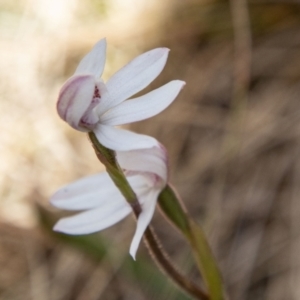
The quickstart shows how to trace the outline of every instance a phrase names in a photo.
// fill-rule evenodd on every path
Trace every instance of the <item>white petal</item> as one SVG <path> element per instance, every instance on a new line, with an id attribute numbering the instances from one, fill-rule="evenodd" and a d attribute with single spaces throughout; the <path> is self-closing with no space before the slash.
<path id="1" fill-rule="evenodd" d="M 131 244 L 129 253 L 135 260 L 136 253 L 141 240 L 143 235 L 153 216 L 155 208 L 157 197 L 160 191 L 158 190 L 151 190 L 145 195 L 144 199 L 141 199 L 142 205 L 142 211 L 138 218 L 136 231 Z"/>
<path id="2" fill-rule="evenodd" d="M 163 146 L 160 145 L 160 147 L 153 147 L 148 149 L 144 149 L 128 151 L 117 151 L 117 158 L 120 165 L 123 169 L 133 171 L 145 172 L 152 173 L 156 175 L 162 179 L 165 184 L 167 182 L 168 170 L 167 153 Z"/>
<path id="3" fill-rule="evenodd" d="M 75 72 L 75 74 L 89 74 L 93 75 L 97 78 L 98 78 L 102 75 L 105 64 L 106 54 L 106 39 L 101 39 L 86 56 L 82 59 L 77 68 Z"/>
<path id="4" fill-rule="evenodd" d="M 150 148 L 158 145 L 158 141 L 153 138 L 149 136 L 144 135 L 135 133 L 127 130 L 115 128 L 114 127 L 98 124 L 94 131 L 100 143 L 106 147 L 113 150 L 118 151 L 127 151 L 135 149 L 139 149 Z"/>
<path id="5" fill-rule="evenodd" d="M 131 208 L 125 200 L 122 202 L 115 202 L 111 198 L 112 202 L 111 205 L 109 205 L 86 211 L 70 217 L 63 218 L 56 223 L 54 227 L 55 231 L 63 232 L 64 233 L 77 235 L 78 234 L 87 234 L 99 231 L 104 229 L 118 222 L 127 216 L 131 212 Z"/>
<path id="6" fill-rule="evenodd" d="M 78 76 L 73 76 L 65 83 L 61 89 L 58 100 L 57 105 L 57 110 L 60 117 L 64 120 L 71 126 L 76 129 L 82 131 L 88 131 L 88 129 L 80 127 L 80 121 L 83 116 L 92 103 L 93 99 L 94 92 L 95 86 L 95 80 L 93 76 L 87 75 L 76 75 Z"/>
<path id="7" fill-rule="evenodd" d="M 111 96 L 113 100 L 114 106 L 120 103 L 124 100 L 130 97 L 143 89 L 147 86 L 160 74 L 164 67 L 168 56 L 169 49 L 165 48 L 158 48 L 147 52 L 139 56 L 133 60 L 121 69 L 110 78 L 106 84 Z"/>
<path id="8" fill-rule="evenodd" d="M 112 103 L 112 99 L 108 91 L 106 86 L 102 81 L 98 81 L 97 83 L 97 87 L 99 91 L 100 97 L 100 102 L 98 106 L 96 108 L 97 113 L 99 117 L 100 118 L 105 112 L 111 108 Z"/>
<path id="9" fill-rule="evenodd" d="M 155 115 L 161 112 L 171 104 L 185 84 L 185 82 L 178 80 L 174 80 L 155 90 L 140 97 L 131 100 L 125 101 L 110 110 L 104 115 L 101 118 L 101 123 L 108 125 L 121 125 L 146 119 Z"/>
<path id="10" fill-rule="evenodd" d="M 140 174 L 136 174 L 133 176 L 127 177 L 127 179 L 130 185 L 138 197 L 144 194 L 149 191 L 149 186 L 145 176 L 144 176 Z"/>
<path id="11" fill-rule="evenodd" d="M 99 206 L 103 207 L 117 201 L 124 202 L 125 200 L 121 193 L 120 193 L 107 173 L 105 172 L 95 175 L 86 177 L 76 181 L 64 187 L 59 190 L 51 197 L 50 201 L 52 205 L 59 208 L 69 210 L 84 210 L 94 208 Z"/>

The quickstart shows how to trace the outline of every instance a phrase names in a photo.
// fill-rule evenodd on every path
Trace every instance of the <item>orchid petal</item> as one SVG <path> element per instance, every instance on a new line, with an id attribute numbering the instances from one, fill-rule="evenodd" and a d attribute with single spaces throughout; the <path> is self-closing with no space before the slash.
<path id="1" fill-rule="evenodd" d="M 53 206 L 63 209 L 70 210 L 84 210 L 94 208 L 99 206 L 104 207 L 118 201 L 125 202 L 124 198 L 120 192 L 116 187 L 107 172 L 105 172 L 95 175 L 86 177 L 76 181 L 60 189 L 51 197 L 50 201 Z"/>
<path id="2" fill-rule="evenodd" d="M 72 76 L 63 86 L 60 92 L 57 105 L 57 110 L 60 117 L 64 120 L 71 126 L 76 129 L 82 131 L 87 131 L 89 130 L 80 126 L 80 121 L 92 103 L 95 85 L 95 80 L 93 76 L 87 75 L 78 75 L 76 76 Z"/>
<path id="3" fill-rule="evenodd" d="M 104 38 L 99 41 L 88 54 L 84 56 L 84 57 L 80 62 L 75 72 L 76 76 L 78 74 L 89 74 L 93 75 L 97 78 L 98 78 L 102 75 L 105 64 L 106 54 L 106 39 Z"/>
<path id="4" fill-rule="evenodd" d="M 127 179 L 130 185 L 138 197 L 141 195 L 145 194 L 149 189 L 149 185 L 147 184 L 147 180 L 145 180 L 145 176 L 140 174 L 141 173 L 137 173 L 133 176 L 127 177 Z"/>
<path id="5" fill-rule="evenodd" d="M 153 148 L 146 149 L 126 151 L 117 151 L 117 159 L 122 168 L 126 170 L 152 173 L 156 175 L 162 179 L 165 184 L 168 176 L 167 159 L 167 153 L 163 147 L 151 147 Z"/>
<path id="6" fill-rule="evenodd" d="M 158 145 L 157 140 L 149 136 L 135 133 L 127 130 L 115 128 L 114 127 L 98 124 L 94 131 L 95 135 L 96 133 L 97 138 L 101 144 L 110 149 L 117 151 L 127 151 L 137 149 L 141 149 L 150 148 Z"/>
<path id="7" fill-rule="evenodd" d="M 115 202 L 111 198 L 112 202 L 111 204 L 104 207 L 100 207 L 83 212 L 70 217 L 62 218 L 55 225 L 53 230 L 73 235 L 82 234 L 87 234 L 99 231 L 111 226 L 111 225 L 115 224 L 127 216 L 131 211 L 131 207 L 125 200 L 122 202 L 119 201 Z"/>
<path id="8" fill-rule="evenodd" d="M 144 197 L 140 198 L 142 205 L 142 211 L 139 216 L 137 222 L 137 226 L 136 231 L 132 240 L 129 253 L 133 258 L 135 260 L 136 253 L 141 240 L 145 231 L 151 220 L 153 216 L 156 204 L 156 202 L 159 192 L 159 190 L 149 190 L 149 191 Z"/>
<path id="9" fill-rule="evenodd" d="M 182 88 L 184 86 L 185 82 L 178 80 L 174 80 L 157 89 L 150 92 L 140 97 L 131 100 L 125 101 L 117 106 L 108 111 L 106 114 L 101 117 L 101 123 L 104 124 L 113 126 L 116 125 L 121 125 L 146 119 L 153 116 L 158 114 L 170 105 L 174 100 Z"/>
<path id="10" fill-rule="evenodd" d="M 108 91 L 106 86 L 102 81 L 98 81 L 96 84 L 97 87 L 99 91 L 100 97 L 100 104 L 96 107 L 96 111 L 98 115 L 99 118 L 102 118 L 102 115 L 111 108 L 112 103 L 112 99 Z"/>
<path id="11" fill-rule="evenodd" d="M 158 48 L 147 52 L 141 55 L 134 59 L 111 77 L 106 84 L 109 91 L 113 100 L 113 106 L 117 105 L 143 89 L 147 86 L 160 74 L 164 67 L 168 56 L 169 49 L 165 48 Z"/>

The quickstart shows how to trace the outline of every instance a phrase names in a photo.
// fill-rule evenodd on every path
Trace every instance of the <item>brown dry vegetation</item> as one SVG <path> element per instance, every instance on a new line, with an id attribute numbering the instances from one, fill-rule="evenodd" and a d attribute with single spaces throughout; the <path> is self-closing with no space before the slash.
<path id="1" fill-rule="evenodd" d="M 37 21 L 26 1 L 15 6 L 3 2 L 1 41 L 1 121 L 1 177 L 0 276 L 0 299 L 68 300 L 121 299 L 190 299 L 175 288 L 156 271 L 145 250 L 141 247 L 137 262 L 133 263 L 127 253 L 135 223 L 130 218 L 118 225 L 99 234 L 80 238 L 65 237 L 51 233 L 51 225 L 59 215 L 45 204 L 49 196 L 58 187 L 72 180 L 101 170 L 85 137 L 71 130 L 57 118 L 54 108 L 56 95 L 61 84 L 72 72 L 78 61 L 94 42 L 103 36 L 107 36 L 109 44 L 106 78 L 132 57 L 145 50 L 164 45 L 171 49 L 169 61 L 162 75 L 150 86 L 149 90 L 173 79 L 185 80 L 187 85 L 172 106 L 155 118 L 131 125 L 132 130 L 156 136 L 169 150 L 171 180 L 179 191 L 190 213 L 204 228 L 220 266 L 230 300 L 296 300 L 300 298 L 300 205 L 299 196 L 300 174 L 300 100 L 300 4 L 296 1 L 191 0 L 185 1 L 168 0 L 163 6 L 158 3 L 144 7 L 134 19 L 128 6 L 124 5 L 119 16 L 128 14 L 135 23 L 123 25 L 106 16 L 115 13 L 106 2 L 89 1 L 70 14 L 70 32 L 57 32 L 49 28 L 40 29 L 48 35 L 38 33 L 32 23 Z M 190 253 L 183 240 L 157 212 L 153 224 L 169 253 L 191 278 L 197 279 Z M 32 54 L 22 57 L 24 51 Z M 20 26 L 17 32 L 13 26 Z"/>

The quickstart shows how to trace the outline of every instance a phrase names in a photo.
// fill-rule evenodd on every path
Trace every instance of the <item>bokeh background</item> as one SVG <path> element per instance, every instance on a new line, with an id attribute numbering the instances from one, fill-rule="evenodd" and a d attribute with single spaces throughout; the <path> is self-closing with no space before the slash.
<path id="1" fill-rule="evenodd" d="M 185 80 L 187 84 L 175 102 L 164 112 L 149 120 L 130 125 L 130 129 L 156 137 L 168 148 L 171 164 L 170 175 L 191 215 L 203 226 L 222 271 L 227 292 L 232 300 L 300 300 L 300 154 L 300 2 L 296 0 L 150 0 L 0 0 L 0 170 L 0 299 L 11 300 L 126 300 L 169 299 L 184 300 L 191 299 L 175 287 L 156 268 L 142 245 L 135 264 L 127 253 L 135 226 L 134 218 L 130 218 L 113 227 L 95 235 L 72 237 L 56 234 L 51 231 L 52 224 L 63 214 L 49 206 L 48 199 L 56 189 L 72 180 L 104 170 L 96 158 L 85 135 L 73 130 L 58 118 L 55 108 L 58 92 L 62 84 L 74 71 L 81 58 L 102 36 L 108 40 L 107 62 L 103 79 L 107 78 L 126 63 L 139 54 L 155 47 L 165 46 L 171 49 L 167 67 L 146 91 L 157 87 L 173 79 Z M 157 211 L 152 223 L 168 252 L 180 267 L 191 279 L 198 280 L 189 249 L 181 238 Z"/>

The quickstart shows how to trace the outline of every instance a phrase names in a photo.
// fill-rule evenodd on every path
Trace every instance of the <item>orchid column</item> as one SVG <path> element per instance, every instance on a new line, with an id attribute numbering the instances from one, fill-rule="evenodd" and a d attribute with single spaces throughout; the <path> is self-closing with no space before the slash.
<path id="1" fill-rule="evenodd" d="M 186 212 L 174 191 L 168 183 L 168 174 L 167 153 L 163 146 L 154 138 L 114 127 L 148 118 L 157 114 L 171 104 L 181 90 L 185 83 L 178 80 L 174 80 L 155 90 L 140 97 L 128 100 L 132 96 L 144 88 L 160 74 L 166 62 L 169 50 L 165 48 L 154 49 L 139 56 L 117 72 L 105 84 L 100 78 L 104 69 L 106 42 L 103 38 L 95 46 L 81 61 L 73 76 L 65 83 L 60 92 L 57 107 L 60 117 L 76 130 L 88 132 L 89 136 L 98 158 L 105 165 L 107 172 L 85 178 L 75 182 L 59 190 L 51 199 L 52 204 L 63 209 L 85 211 L 73 216 L 62 219 L 54 226 L 55 230 L 70 234 L 85 234 L 101 230 L 110 226 L 121 220 L 133 211 L 137 219 L 137 228 L 130 249 L 130 253 L 134 259 L 141 239 L 144 235 L 150 250 L 167 275 L 175 281 L 179 286 L 198 299 L 223 299 L 222 285 L 219 273 L 203 234 L 199 227 L 187 216 Z M 198 266 L 207 288 L 207 292 L 203 291 L 178 272 L 162 249 L 155 236 L 152 229 L 147 228 L 152 218 L 158 198 L 165 216 L 180 230 L 192 247 Z"/>

